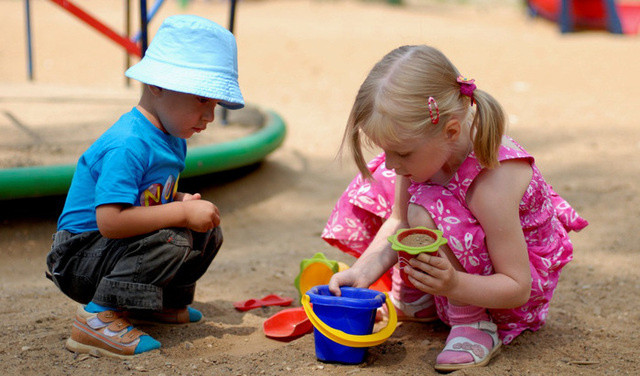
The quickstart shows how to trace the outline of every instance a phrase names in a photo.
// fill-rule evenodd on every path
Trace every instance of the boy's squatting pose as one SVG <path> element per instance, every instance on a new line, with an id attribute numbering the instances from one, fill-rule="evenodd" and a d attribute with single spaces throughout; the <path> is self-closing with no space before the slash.
<path id="1" fill-rule="evenodd" d="M 193 301 L 196 282 L 206 271 L 222 244 L 219 208 L 197 194 L 178 193 L 177 187 L 180 173 L 185 167 L 186 139 L 203 130 L 214 120 L 214 108 L 219 104 L 230 109 L 243 108 L 244 102 L 237 80 L 237 49 L 234 35 L 214 22 L 197 16 L 179 15 L 167 18 L 162 24 L 141 61 L 127 70 L 126 75 L 143 83 L 143 92 L 137 106 L 125 114 L 84 153 L 79 160 L 47 259 L 48 277 L 69 297 L 80 303 L 67 348 L 76 352 L 125 358 L 160 347 L 160 342 L 131 325 L 139 320 L 169 323 L 188 323 L 202 320 L 202 313 L 188 305 Z"/>

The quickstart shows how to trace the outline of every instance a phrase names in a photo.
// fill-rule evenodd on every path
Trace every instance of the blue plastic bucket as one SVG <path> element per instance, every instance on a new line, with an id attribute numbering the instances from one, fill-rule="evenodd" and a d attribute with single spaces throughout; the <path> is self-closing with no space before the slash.
<path id="1" fill-rule="evenodd" d="M 341 296 L 334 296 L 329 290 L 327 285 L 320 285 L 312 288 L 306 292 L 312 305 L 312 310 L 320 321 L 330 327 L 351 335 L 368 335 L 372 333 L 375 322 L 376 311 L 386 301 L 384 293 L 369 289 L 346 287 L 341 287 Z M 316 356 L 320 361 L 350 364 L 357 364 L 363 362 L 367 353 L 368 347 L 355 347 L 343 345 L 328 338 L 319 331 L 314 324 L 314 332 Z"/>

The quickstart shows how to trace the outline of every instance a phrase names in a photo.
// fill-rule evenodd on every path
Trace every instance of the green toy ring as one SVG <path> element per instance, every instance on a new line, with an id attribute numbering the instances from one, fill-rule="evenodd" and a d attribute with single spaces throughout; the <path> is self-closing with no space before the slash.
<path id="1" fill-rule="evenodd" d="M 414 256 L 424 252 L 428 252 L 432 253 L 437 251 L 440 246 L 447 244 L 447 239 L 444 238 L 442 231 L 419 226 L 407 229 L 400 229 L 393 235 L 388 237 L 388 240 L 391 244 L 393 250 L 405 252 Z M 407 245 L 402 242 L 407 237 L 414 234 L 424 234 L 434 239 L 433 243 L 423 246 L 416 247 Z"/>
<path id="2" fill-rule="evenodd" d="M 229 170 L 257 163 L 282 144 L 286 133 L 286 128 L 283 120 L 278 114 L 272 111 L 266 111 L 267 121 L 263 128 L 244 137 L 230 141 L 195 147 L 188 150 L 184 170 L 179 177 L 184 178 Z M 66 194 L 71 182 L 75 169 L 75 164 L 66 164 L 0 169 L 0 200 L 52 196 Z"/>

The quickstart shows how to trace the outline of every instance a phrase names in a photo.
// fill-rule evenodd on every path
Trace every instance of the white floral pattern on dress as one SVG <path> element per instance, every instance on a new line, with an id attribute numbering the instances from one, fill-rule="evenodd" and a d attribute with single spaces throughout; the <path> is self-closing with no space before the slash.
<path id="1" fill-rule="evenodd" d="M 532 179 L 520 203 L 520 220 L 528 247 L 532 276 L 531 297 L 525 305 L 515 309 L 493 309 L 489 311 L 498 328 L 500 337 L 506 345 L 524 330 L 537 330 L 545 323 L 551 298 L 557 285 L 560 270 L 572 259 L 573 247 L 568 236 L 567 231 L 578 231 L 587 226 L 588 222 L 579 216 L 577 212 L 547 184 L 534 162 L 534 158 L 524 151 L 515 141 L 511 140 L 519 149 L 512 149 L 501 145 L 498 160 L 525 159 L 531 164 L 533 171 Z M 484 232 L 466 205 L 466 192 L 482 169 L 472 152 L 460 167 L 446 187 L 428 183 L 412 184 L 409 190 L 411 194 L 410 202 L 424 207 L 432 216 L 439 230 L 443 231 L 450 247 L 468 273 L 488 276 L 494 272 L 486 246 Z M 360 174 L 353 180 L 336 205 L 322 234 L 322 239 L 344 251 L 357 257 L 364 251 L 385 219 L 390 215 L 394 196 L 395 174 L 384 167 L 384 153 L 371 160 L 368 166 L 374 177 L 373 181 L 365 181 Z M 440 318 L 448 324 L 446 297 L 434 297 Z M 355 238 L 351 237 L 352 232 L 359 235 Z"/>
<path id="2" fill-rule="evenodd" d="M 355 257 L 359 257 L 371 241 L 386 218 L 390 216 L 394 200 L 395 175 L 393 171 L 387 170 L 384 166 L 385 159 L 383 153 L 369 162 L 368 167 L 373 176 L 372 180 L 364 179 L 361 174 L 357 175 L 344 192 L 335 206 L 323 231 L 321 237 L 330 244 Z"/>

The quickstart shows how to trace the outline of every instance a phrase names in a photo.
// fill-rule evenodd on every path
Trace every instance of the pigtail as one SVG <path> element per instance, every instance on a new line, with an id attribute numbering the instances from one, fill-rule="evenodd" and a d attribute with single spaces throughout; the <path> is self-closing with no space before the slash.
<path id="1" fill-rule="evenodd" d="M 350 147 L 352 151 L 352 155 L 358 169 L 362 175 L 365 179 L 369 179 L 373 178 L 365 160 L 362 149 L 361 136 L 360 128 L 352 127 L 352 130 L 350 140 Z"/>
<path id="2" fill-rule="evenodd" d="M 356 100 L 348 119 L 338 155 L 342 156 L 345 148 L 350 149 L 352 157 L 359 171 L 360 171 L 364 178 L 369 179 L 373 177 L 366 163 L 362 149 L 361 131 L 358 125 L 364 113 L 358 104 L 362 102 L 357 100 Z"/>
<path id="3" fill-rule="evenodd" d="M 372 177 L 363 155 L 363 143 L 379 145 L 390 142 L 395 143 L 415 137 L 434 136 L 441 132 L 449 120 L 453 118 L 466 122 L 474 105 L 477 109 L 471 123 L 471 134 L 474 152 L 481 165 L 490 168 L 499 166 L 498 152 L 506 126 L 506 117 L 500 105 L 492 96 L 476 87 L 474 80 L 463 77 L 445 55 L 435 48 L 424 46 L 402 46 L 390 52 L 374 66 L 361 86 L 355 99 L 342 140 L 341 153 L 348 147 L 355 162 L 363 177 L 368 178 Z"/>
<path id="4" fill-rule="evenodd" d="M 473 94 L 477 109 L 473 120 L 472 127 L 473 149 L 479 162 L 484 166 L 488 168 L 493 168 L 499 166 L 498 153 L 506 127 L 506 116 L 500 104 L 496 99 L 486 92 L 476 89 Z"/>

